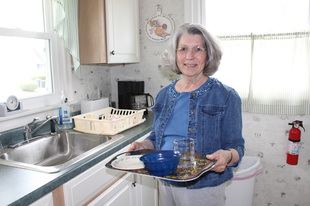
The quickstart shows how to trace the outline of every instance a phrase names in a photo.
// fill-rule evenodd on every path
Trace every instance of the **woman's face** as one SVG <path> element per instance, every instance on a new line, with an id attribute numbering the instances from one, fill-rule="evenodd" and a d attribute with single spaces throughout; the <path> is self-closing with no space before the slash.
<path id="1" fill-rule="evenodd" d="M 204 42 L 202 36 L 197 34 L 193 35 L 186 33 L 181 36 L 179 40 L 178 47 L 176 52 L 177 60 L 177 65 L 180 70 L 181 71 L 183 76 L 192 77 L 198 77 L 203 74 L 203 68 L 204 70 L 207 54 L 206 49 L 204 45 Z"/>

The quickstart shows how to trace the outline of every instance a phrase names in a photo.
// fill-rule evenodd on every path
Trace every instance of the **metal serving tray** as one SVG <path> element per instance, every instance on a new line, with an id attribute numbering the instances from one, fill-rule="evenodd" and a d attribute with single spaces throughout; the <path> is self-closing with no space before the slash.
<path id="1" fill-rule="evenodd" d="M 157 151 L 155 150 L 145 149 L 147 150 L 141 150 L 137 151 L 120 153 L 110 160 L 106 165 L 107 168 L 114 170 L 122 171 L 135 174 L 149 176 L 165 180 L 173 181 L 178 182 L 187 182 L 192 181 L 197 179 L 205 173 L 212 169 L 215 165 L 216 161 L 210 160 L 206 158 L 206 154 L 198 154 L 196 153 L 195 157 L 196 161 L 196 165 L 192 168 L 188 168 L 186 169 L 182 168 L 178 168 L 175 173 L 165 176 L 156 176 L 150 175 L 148 171 L 145 168 L 141 169 L 136 169 L 126 170 L 114 168 L 111 164 L 112 162 L 118 158 L 123 155 L 143 155 L 152 152 Z"/>

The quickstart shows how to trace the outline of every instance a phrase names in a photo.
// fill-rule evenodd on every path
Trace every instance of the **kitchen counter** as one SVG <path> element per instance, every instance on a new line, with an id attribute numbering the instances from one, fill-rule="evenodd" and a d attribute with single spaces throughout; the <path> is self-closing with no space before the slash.
<path id="1" fill-rule="evenodd" d="M 28 205 L 39 199 L 65 183 L 88 169 L 106 158 L 132 142 L 138 139 L 151 131 L 154 115 L 152 111 L 145 115 L 146 120 L 144 123 L 120 133 L 126 137 L 109 145 L 104 152 L 93 155 L 77 164 L 57 173 L 51 173 L 51 174 L 22 169 L 8 166 L 0 165 L 0 206 L 13 205 Z"/>

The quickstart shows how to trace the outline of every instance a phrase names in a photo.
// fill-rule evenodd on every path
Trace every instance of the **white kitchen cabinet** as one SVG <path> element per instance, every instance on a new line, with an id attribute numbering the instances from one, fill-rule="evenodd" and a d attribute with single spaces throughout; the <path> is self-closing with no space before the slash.
<path id="1" fill-rule="evenodd" d="M 90 206 L 119 206 L 123 205 L 130 206 L 137 206 L 135 198 L 134 181 L 134 174 L 130 174 L 128 173 L 114 184 L 110 187 L 104 192 L 98 196 L 98 197 L 88 204 Z"/>
<path id="2" fill-rule="evenodd" d="M 139 206 L 154 206 L 159 205 L 158 189 L 158 181 L 156 178 L 145 176 L 140 175 L 136 175 L 136 194 L 135 192 L 136 198 L 136 205 Z"/>
<path id="3" fill-rule="evenodd" d="M 52 193 L 49 193 L 31 204 L 28 206 L 54 206 L 53 202 L 53 198 Z"/>
<path id="4" fill-rule="evenodd" d="M 96 195 L 100 193 L 111 185 L 121 177 L 125 173 L 120 171 L 108 170 L 104 165 L 112 158 L 116 155 L 115 153 L 101 162 L 92 167 L 69 181 L 63 185 L 65 205 L 73 205 L 75 206 L 82 205 L 92 200 Z M 129 148 L 124 148 L 117 153 L 125 152 Z"/>
<path id="5" fill-rule="evenodd" d="M 90 202 L 89 206 L 118 206 L 122 205 L 131 206 L 158 206 L 158 184 L 157 179 L 150 177 L 133 174 L 128 173 L 104 192 L 91 202 Z"/>
<path id="6" fill-rule="evenodd" d="M 108 59 L 108 63 L 131 63 L 140 61 L 140 55 L 139 32 L 139 0 L 106 0 L 106 17 L 107 41 Z"/>
<path id="7" fill-rule="evenodd" d="M 107 63 L 111 64 L 122 63 L 132 63 L 140 61 L 139 25 L 139 9 L 138 0 L 79 0 L 79 40 L 80 60 L 81 64 L 90 64 Z"/>
<path id="8" fill-rule="evenodd" d="M 143 206 L 147 205 L 153 206 L 158 205 L 157 182 L 156 180 L 152 178 L 123 172 L 105 168 L 105 164 L 109 161 L 116 155 L 128 150 L 129 145 L 125 147 L 76 177 L 63 185 L 65 205 L 85 205 L 83 204 L 92 205 L 124 205 Z M 150 134 L 148 134 L 136 141 L 141 141 L 145 139 Z"/>

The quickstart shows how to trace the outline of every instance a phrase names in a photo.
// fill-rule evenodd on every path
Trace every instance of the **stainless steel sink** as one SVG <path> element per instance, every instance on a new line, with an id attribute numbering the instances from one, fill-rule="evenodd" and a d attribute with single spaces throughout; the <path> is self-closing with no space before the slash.
<path id="1" fill-rule="evenodd" d="M 115 141 L 123 137 L 123 135 L 116 135 L 112 137 L 106 136 L 86 134 L 72 131 L 50 136 L 44 136 L 39 138 L 35 141 L 13 148 L 5 148 L 2 154 L 0 154 L 0 164 L 33 170 L 49 173 L 58 172 L 102 150 Z"/>

